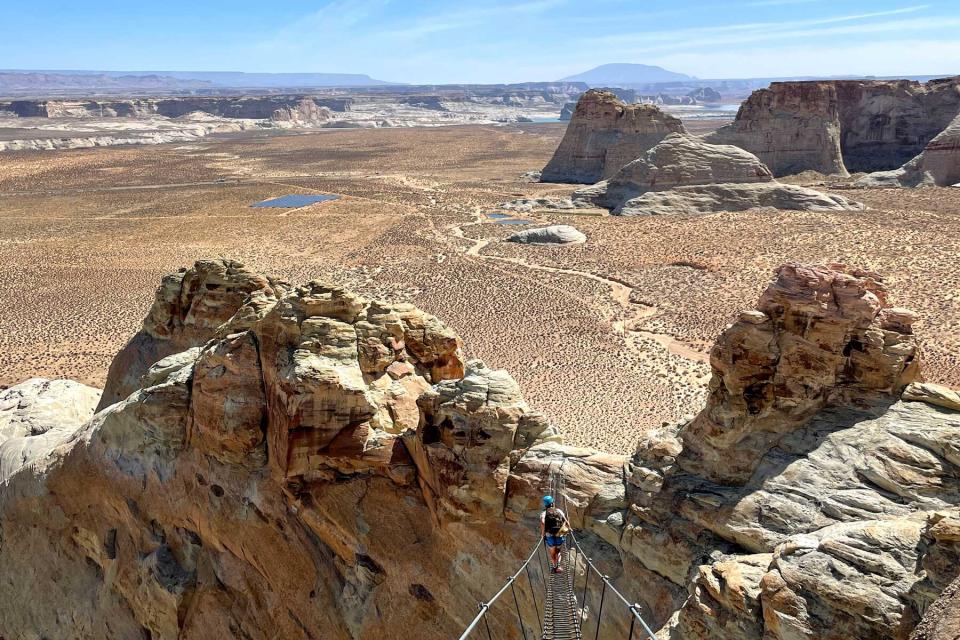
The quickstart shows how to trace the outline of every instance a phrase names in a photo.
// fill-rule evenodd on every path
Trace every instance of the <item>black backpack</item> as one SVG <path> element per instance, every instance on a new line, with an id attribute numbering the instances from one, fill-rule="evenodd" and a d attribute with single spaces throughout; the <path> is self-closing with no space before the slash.
<path id="1" fill-rule="evenodd" d="M 563 524 L 563 518 L 555 506 L 551 506 L 545 510 L 545 532 L 551 535 L 557 535 Z"/>

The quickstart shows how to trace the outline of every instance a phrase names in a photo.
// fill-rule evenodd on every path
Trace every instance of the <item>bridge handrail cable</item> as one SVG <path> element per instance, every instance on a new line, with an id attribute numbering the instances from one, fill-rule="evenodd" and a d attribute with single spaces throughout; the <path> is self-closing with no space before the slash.
<path id="1" fill-rule="evenodd" d="M 478 613 L 460 636 L 458 640 L 466 640 L 478 625 L 484 620 L 489 609 L 514 583 L 517 579 L 526 569 L 528 565 L 537 553 L 543 543 L 543 539 L 538 537 L 537 542 L 528 556 L 516 573 L 509 577 L 499 591 L 487 602 L 480 604 Z"/>
<path id="2" fill-rule="evenodd" d="M 633 616 L 628 637 L 632 640 L 634 624 L 638 622 L 651 640 L 657 640 L 654 633 L 639 612 L 640 604 L 629 602 L 613 584 L 609 577 L 599 570 L 588 555 L 584 552 L 576 536 L 571 528 L 569 535 L 577 552 L 578 556 L 582 557 L 587 567 L 591 570 L 603 581 L 605 588 L 613 592 L 623 603 Z M 565 513 L 568 513 L 567 508 L 568 503 L 565 488 L 565 476 L 558 472 L 551 483 L 555 493 L 562 501 Z M 586 607 L 585 600 L 580 606 Z M 598 632 L 600 622 L 598 619 Z"/>

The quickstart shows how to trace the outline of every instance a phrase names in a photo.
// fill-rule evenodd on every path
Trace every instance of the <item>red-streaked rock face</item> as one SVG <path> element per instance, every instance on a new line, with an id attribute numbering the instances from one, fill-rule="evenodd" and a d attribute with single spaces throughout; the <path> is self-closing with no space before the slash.
<path id="1" fill-rule="evenodd" d="M 563 139 L 553 157 L 542 172 L 541 181 L 591 184 L 612 176 L 623 166 L 639 157 L 670 133 L 685 133 L 681 120 L 662 112 L 657 106 L 642 104 L 625 104 L 609 91 L 590 90 L 583 95 L 578 102 Z"/>
<path id="2" fill-rule="evenodd" d="M 960 113 L 960 77 L 923 83 L 908 80 L 886 81 L 821 81 L 772 83 L 769 88 L 755 91 L 742 106 L 735 121 L 706 137 L 709 142 L 735 145 L 754 153 L 778 176 L 811 170 L 826 174 L 845 174 L 849 172 L 890 170 L 900 166 L 915 156 Z"/>

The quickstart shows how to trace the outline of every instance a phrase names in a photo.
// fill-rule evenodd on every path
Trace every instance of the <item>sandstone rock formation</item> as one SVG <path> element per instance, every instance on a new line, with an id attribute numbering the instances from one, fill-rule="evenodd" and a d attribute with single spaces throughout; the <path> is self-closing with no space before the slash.
<path id="1" fill-rule="evenodd" d="M 332 115 L 331 110 L 327 107 L 318 105 L 316 101 L 312 99 L 304 98 L 293 104 L 281 106 L 274 110 L 270 117 L 272 120 L 280 122 L 290 122 L 298 124 L 314 125 L 324 123 L 330 120 Z"/>
<path id="2" fill-rule="evenodd" d="M 920 154 L 898 169 L 891 171 L 873 173 L 857 181 L 857 186 L 878 187 L 954 186 L 960 182 L 960 115 L 958 115 L 949 126 L 931 140 Z"/>
<path id="3" fill-rule="evenodd" d="M 688 93 L 688 97 L 693 98 L 698 103 L 716 103 L 722 101 L 722 95 L 715 89 L 711 87 L 701 87 Z"/>
<path id="4" fill-rule="evenodd" d="M 577 244 L 586 242 L 587 236 L 571 225 L 555 225 L 551 226 L 520 231 L 514 233 L 507 237 L 507 241 L 525 244 L 543 244 L 552 245 Z"/>
<path id="5" fill-rule="evenodd" d="M 610 209 L 618 215 L 654 215 L 706 213 L 720 211 L 736 211 L 766 206 L 782 209 L 815 210 L 855 210 L 863 207 L 838 196 L 826 194 L 802 187 L 782 184 L 775 181 L 769 169 L 754 155 L 735 146 L 709 144 L 696 137 L 680 134 L 670 134 L 638 159 L 626 165 L 610 179 L 575 192 L 574 202 L 587 202 Z"/>
<path id="6" fill-rule="evenodd" d="M 301 95 L 273 96 L 211 97 L 148 98 L 129 100 L 19 100 L 0 102 L 0 111 L 8 112 L 20 117 L 56 118 L 60 117 L 93 118 L 164 116 L 170 118 L 176 118 L 197 111 L 224 118 L 259 119 L 271 119 L 277 115 L 297 112 L 303 117 L 323 109 L 339 112 L 349 111 L 353 99 L 348 97 L 318 97 Z"/>
<path id="7" fill-rule="evenodd" d="M 954 640 L 960 636 L 960 577 L 945 589 L 937 600 L 926 612 L 920 624 L 910 636 L 910 640 Z"/>
<path id="8" fill-rule="evenodd" d="M 0 392 L 0 484 L 29 461 L 41 455 L 51 443 L 76 430 L 92 416 L 100 395 L 99 390 L 73 381 L 33 378 Z"/>
<path id="9" fill-rule="evenodd" d="M 0 636 L 18 638 L 453 638 L 534 544 L 538 501 L 553 474 L 562 473 L 570 518 L 590 556 L 631 597 L 663 638 L 684 639 L 907 638 L 927 611 L 919 639 L 948 628 L 960 562 L 960 421 L 948 390 L 915 382 L 919 364 L 911 312 L 892 306 L 879 276 L 854 269 L 795 265 L 783 266 L 755 309 L 724 331 L 710 357 L 714 373 L 708 405 L 693 421 L 644 434 L 631 458 L 565 446 L 542 415 L 530 409 L 510 374 L 463 360 L 458 338 L 436 319 L 410 306 L 370 302 L 344 289 L 316 282 L 282 287 L 232 261 L 207 261 L 166 280 L 144 327 L 175 326 L 160 351 L 179 339 L 185 350 L 149 364 L 135 389 L 82 424 L 94 400 L 74 384 L 31 382 L 4 393 L 0 424 L 34 424 L 56 388 L 58 406 L 75 406 L 26 449 L 0 485 Z M 517 614 L 508 607 L 490 610 L 492 627 L 507 630 Z M 518 604 L 528 620 L 536 620 L 537 604 L 518 588 Z M 614 617 L 599 636 L 624 637 L 628 629 Z M 229 317 L 223 318 L 242 285 L 251 289 Z M 193 320 L 187 325 L 176 301 L 189 301 Z"/>
<path id="10" fill-rule="evenodd" d="M 863 209 L 863 205 L 834 194 L 828 194 L 800 186 L 772 183 L 768 184 L 735 184 L 705 185 L 694 187 L 684 187 L 662 192 L 650 192 L 632 199 L 619 208 L 617 214 L 626 216 L 645 215 L 669 215 L 682 214 L 691 215 L 718 212 L 740 211 L 765 207 L 786 210 L 821 211 L 854 211 Z"/>
<path id="11" fill-rule="evenodd" d="M 921 83 L 906 80 L 888 81 L 835 81 L 777 82 L 753 93 L 741 107 L 734 122 L 705 137 L 708 142 L 735 145 L 754 153 L 778 176 L 811 170 L 826 174 L 845 175 L 849 172 L 890 170 L 900 166 L 915 156 L 960 113 L 960 77 Z"/>
<path id="12" fill-rule="evenodd" d="M 522 526 L 503 520 L 511 468 L 527 448 L 557 436 L 542 415 L 530 410 L 510 375 L 462 360 L 459 339 L 436 319 L 408 305 L 382 305 L 321 283 L 282 287 L 232 261 L 205 261 L 165 279 L 138 339 L 155 358 L 175 348 L 185 349 L 150 363 L 126 350 L 117 359 L 149 367 L 138 377 L 115 365 L 109 385 L 116 392 L 139 377 L 137 387 L 82 426 L 65 418 L 12 469 L 0 494 L 0 636 L 202 638 L 397 637 L 413 623 L 423 637 L 449 637 L 473 617 L 473 604 L 502 578 L 487 566 L 510 566 L 533 541 L 529 521 Z M 46 396 L 42 385 L 30 383 L 9 391 L 4 397 L 13 406 L 4 423 L 27 424 Z M 75 407 L 87 419 L 95 400 L 86 400 Z M 540 478 L 523 483 L 524 491 L 542 491 Z M 467 523 L 491 523 L 491 530 L 464 530 Z"/>
<path id="13" fill-rule="evenodd" d="M 682 133 L 686 130 L 680 120 L 663 112 L 653 105 L 625 104 L 611 92 L 600 90 L 589 90 L 579 99 L 563 139 L 551 160 L 543 170 L 541 181 L 591 184 L 614 175 L 621 167 L 640 156 L 670 133 Z"/>
<path id="14" fill-rule="evenodd" d="M 231 318 L 244 306 L 244 311 L 255 315 L 253 303 L 247 302 L 247 296 L 256 292 L 255 300 L 261 309 L 275 301 L 289 285 L 281 281 L 252 272 L 239 263 L 231 261 L 197 261 L 193 268 L 165 276 L 157 290 L 154 302 L 144 321 L 142 330 L 136 334 L 112 362 L 98 411 L 124 398 L 140 386 L 140 379 L 153 364 L 168 356 L 201 346 L 213 337 L 218 327 Z"/>
<path id="15" fill-rule="evenodd" d="M 915 313 L 886 305 L 886 292 L 876 274 L 854 270 L 850 272 L 787 264 L 761 298 L 757 310 L 744 313 L 737 322 L 724 332 L 710 354 L 714 373 L 706 409 L 685 429 L 682 467 L 708 479 L 729 484 L 744 484 L 752 475 L 760 459 L 768 450 L 829 403 L 866 404 L 878 394 L 896 395 L 918 376 L 917 346 L 910 327 L 916 319 Z"/>
<path id="16" fill-rule="evenodd" d="M 670 638 L 907 638 L 922 614 L 957 574 L 958 540 L 952 536 L 959 521 L 955 442 L 960 434 L 957 412 L 923 403 L 897 401 L 900 389 L 917 375 L 917 351 L 912 333 L 913 313 L 888 305 L 886 292 L 876 275 L 854 270 L 786 265 L 762 297 L 758 310 L 746 312 L 724 333 L 710 357 L 714 373 L 707 408 L 689 424 L 643 442 L 637 452 L 632 481 L 644 492 L 623 535 L 637 540 L 632 547 L 646 566 L 702 565 L 690 572 L 690 596 L 670 623 Z"/>

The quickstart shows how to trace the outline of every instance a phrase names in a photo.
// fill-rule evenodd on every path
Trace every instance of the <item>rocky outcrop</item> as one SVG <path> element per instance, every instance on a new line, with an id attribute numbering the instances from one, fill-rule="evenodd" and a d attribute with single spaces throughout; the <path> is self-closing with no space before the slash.
<path id="1" fill-rule="evenodd" d="M 680 134 L 670 134 L 638 159 L 626 165 L 611 179 L 575 192 L 574 202 L 587 202 L 606 208 L 619 215 L 655 215 L 707 213 L 721 211 L 737 211 L 766 206 L 791 210 L 855 210 L 863 207 L 838 196 L 825 194 L 802 187 L 781 184 L 775 181 L 769 169 L 754 155 L 735 146 L 709 144 L 696 137 Z"/>
<path id="2" fill-rule="evenodd" d="M 761 298 L 758 310 L 745 312 L 720 338 L 710 357 L 714 375 L 707 407 L 689 424 L 652 435 L 639 446 L 630 481 L 642 491 L 623 535 L 643 564 L 663 571 L 678 566 L 691 566 L 689 573 L 663 573 L 676 582 L 689 580 L 689 597 L 663 633 L 672 638 L 907 638 L 924 612 L 958 573 L 954 560 L 960 548 L 952 533 L 960 515 L 955 442 L 960 435 L 958 413 L 926 403 L 899 401 L 900 389 L 917 375 L 917 350 L 911 328 L 916 316 L 888 304 L 886 292 L 876 275 L 849 269 L 786 265 Z"/>
<path id="3" fill-rule="evenodd" d="M 723 334 L 711 352 L 711 366 L 715 372 L 705 410 L 683 431 L 684 454 L 678 462 L 688 471 L 718 482 L 741 484 L 749 481 L 760 459 L 771 447 L 830 403 L 861 404 L 870 402 L 877 394 L 896 395 L 918 376 L 917 347 L 911 327 L 917 316 L 909 311 L 888 306 L 886 291 L 876 273 L 789 265 L 780 268 L 775 282 L 764 292 L 756 311 L 747 312 Z"/>
<path id="4" fill-rule="evenodd" d="M 702 103 L 706 104 L 717 103 L 722 100 L 722 95 L 717 91 L 711 87 L 701 87 L 688 93 L 687 96 L 694 99 L 696 103 Z"/>
<path id="5" fill-rule="evenodd" d="M 889 81 L 834 81 L 778 82 L 753 93 L 741 107 L 734 122 L 705 137 L 709 142 L 735 145 L 754 153 L 778 176 L 811 170 L 826 174 L 845 175 L 849 172 L 890 170 L 900 166 L 915 156 L 960 113 L 960 77 L 923 83 L 905 80 Z"/>
<path id="6" fill-rule="evenodd" d="M 960 115 L 958 115 L 949 126 L 931 140 L 920 154 L 898 169 L 892 171 L 872 173 L 857 181 L 857 186 L 872 187 L 897 187 L 938 186 L 942 187 L 953 186 L 960 183 Z"/>
<path id="7" fill-rule="evenodd" d="M 165 276 L 155 294 L 155 299 L 139 331 L 112 361 L 98 411 L 123 399 L 140 386 L 140 380 L 150 367 L 168 356 L 202 346 L 215 336 L 220 325 L 234 317 L 242 308 L 246 318 L 251 322 L 268 307 L 289 287 L 288 283 L 252 272 L 240 263 L 228 260 L 197 261 L 193 267 Z"/>
<path id="8" fill-rule="evenodd" d="M 0 484 L 28 462 L 43 455 L 51 445 L 89 420 L 100 397 L 100 390 L 69 380 L 52 380 L 33 378 L 0 392 Z"/>
<path id="9" fill-rule="evenodd" d="M 838 114 L 838 101 L 834 84 L 827 82 L 772 83 L 770 88 L 756 91 L 741 105 L 734 122 L 704 137 L 710 143 L 735 145 L 754 154 L 778 176 L 812 170 L 827 174 L 846 174 L 840 143 L 841 135 Z"/>
<path id="10" fill-rule="evenodd" d="M 724 331 L 710 357 L 714 372 L 708 405 L 694 420 L 644 434 L 631 457 L 565 446 L 543 415 L 531 409 L 511 375 L 462 358 L 459 340 L 442 322 L 409 305 L 373 302 L 332 284 L 280 285 L 231 261 L 209 261 L 169 278 L 144 327 L 173 327 L 186 349 L 150 364 L 128 395 L 90 418 L 92 395 L 69 383 L 29 382 L 2 395 L 0 425 L 55 423 L 15 437 L 38 442 L 25 448 L 0 483 L 0 631 L 3 637 L 191 638 L 444 638 L 455 637 L 535 543 L 538 500 L 556 474 L 563 474 L 568 513 L 588 554 L 640 608 L 662 637 L 791 640 L 796 638 L 907 639 L 925 612 L 930 614 L 918 634 L 942 627 L 960 567 L 960 420 L 948 390 L 914 382 L 919 367 L 911 312 L 892 306 L 879 276 L 854 269 L 795 265 L 783 266 L 757 306 Z M 513 628 L 513 606 L 490 609 L 491 628 Z M 532 624 L 541 608 L 519 587 L 517 605 Z M 613 617 L 600 637 L 625 637 L 629 628 Z M 193 322 L 186 325 L 175 300 L 192 300 Z M 240 285 L 251 289 L 226 319 Z M 44 414 L 40 406 L 74 406 Z"/>
<path id="11" fill-rule="evenodd" d="M 271 120 L 281 122 L 290 122 L 296 124 L 301 124 L 314 125 L 324 123 L 330 120 L 332 116 L 331 110 L 328 107 L 320 106 L 312 99 L 304 98 L 291 105 L 282 106 L 274 110 L 271 116 Z"/>
<path id="12" fill-rule="evenodd" d="M 185 350 L 151 363 L 129 395 L 89 418 L 95 398 L 76 403 L 59 382 L 59 400 L 86 422 L 64 418 L 44 434 L 22 436 L 44 446 L 28 446 L 0 492 L 0 636 L 214 638 L 252 637 L 403 637 L 405 628 L 422 637 L 450 637 L 474 615 L 472 603 L 490 593 L 502 577 L 489 566 L 512 566 L 532 544 L 536 501 L 546 479 L 513 475 L 520 457 L 558 436 L 542 415 L 528 408 L 515 381 L 506 373 L 463 361 L 458 337 L 435 318 L 411 306 L 373 303 L 340 288 L 319 283 L 282 287 L 232 261 L 206 261 L 165 279 L 141 333 L 159 354 L 178 345 Z M 8 391 L 0 412 L 5 424 L 34 424 L 35 406 L 47 403 L 44 384 L 29 383 Z M 123 368 L 113 367 L 114 391 L 129 383 Z M 601 463 L 624 465 L 623 457 L 605 457 Z M 588 463 L 585 496 L 593 497 Z"/>
<path id="13" fill-rule="evenodd" d="M 960 577 L 945 589 L 937 600 L 928 610 L 909 640 L 954 640 L 960 636 Z"/>
<path id="14" fill-rule="evenodd" d="M 609 91 L 589 90 L 580 98 L 561 143 L 542 173 L 542 181 L 591 184 L 614 175 L 621 167 L 640 156 L 670 133 L 685 131 L 681 121 L 652 105 L 626 104 Z"/>
<path id="15" fill-rule="evenodd" d="M 515 232 L 506 238 L 507 241 L 524 244 L 538 244 L 555 245 L 578 244 L 586 242 L 587 236 L 571 225 L 554 225 L 551 226 Z"/>
<path id="16" fill-rule="evenodd" d="M 818 211 L 855 211 L 863 209 L 863 205 L 834 194 L 828 194 L 800 186 L 770 183 L 766 184 L 727 184 L 684 187 L 662 192 L 650 192 L 632 199 L 619 208 L 615 213 L 626 216 L 667 215 L 695 215 L 708 213 L 741 211 L 759 208 L 773 208 L 783 210 Z"/>

